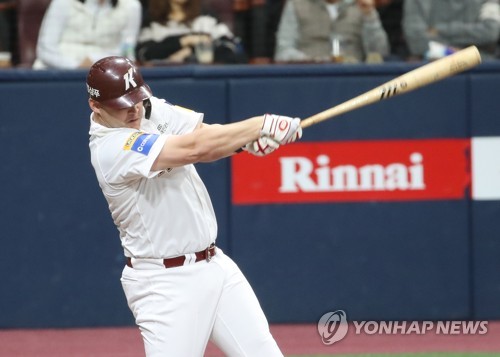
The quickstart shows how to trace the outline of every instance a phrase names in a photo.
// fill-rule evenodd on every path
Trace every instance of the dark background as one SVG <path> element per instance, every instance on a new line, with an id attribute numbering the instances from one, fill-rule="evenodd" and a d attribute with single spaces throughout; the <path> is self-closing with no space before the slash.
<path id="1" fill-rule="evenodd" d="M 231 206 L 230 160 L 210 164 L 196 165 L 211 194 L 219 222 L 218 244 L 238 263 L 254 287 L 270 322 L 317 322 L 325 312 L 344 309 L 352 320 L 411 320 L 500 319 L 500 201 L 472 201 L 465 194 L 463 200 L 443 201 L 381 202 Z M 0 72 L 0 133 L 2 172 L 1 179 L 0 328 L 99 326 L 116 326 L 133 324 L 119 281 L 124 262 L 118 235 L 91 167 L 88 147 L 89 111 L 86 98 L 85 71 L 43 71 L 11 69 Z M 416 67 L 406 63 L 377 65 L 299 65 L 144 68 L 144 76 L 157 96 L 166 98 L 171 102 L 205 113 L 205 121 L 223 123 L 269 112 L 304 118 L 342 102 Z M 436 138 L 468 138 L 474 136 L 500 136 L 498 89 L 500 85 L 500 64 L 486 63 L 473 70 L 396 98 L 366 107 L 306 129 L 304 141 Z"/>

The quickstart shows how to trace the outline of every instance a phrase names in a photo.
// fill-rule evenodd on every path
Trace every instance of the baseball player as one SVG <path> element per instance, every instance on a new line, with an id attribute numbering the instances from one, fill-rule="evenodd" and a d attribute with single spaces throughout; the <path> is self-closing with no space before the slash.
<path id="1" fill-rule="evenodd" d="M 241 149 L 258 156 L 269 154 L 280 146 L 301 138 L 300 119 L 268 114 L 225 125 L 209 125 L 203 123 L 203 114 L 173 105 L 154 96 L 139 71 L 129 59 L 114 56 L 101 59 L 92 66 L 87 77 L 90 111 L 90 142 L 91 160 L 99 183 L 119 232 L 126 260 L 121 280 L 127 301 L 141 332 L 147 356 L 203 356 L 209 338 L 228 356 L 283 356 L 270 332 L 267 320 L 251 287 L 235 263 L 216 246 L 217 230 L 216 219 L 209 195 L 193 164 L 199 162 L 209 162 L 230 156 Z"/>

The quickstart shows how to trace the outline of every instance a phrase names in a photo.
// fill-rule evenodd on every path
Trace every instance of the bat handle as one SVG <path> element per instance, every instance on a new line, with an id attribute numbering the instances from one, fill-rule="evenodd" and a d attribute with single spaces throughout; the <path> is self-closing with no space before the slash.
<path id="1" fill-rule="evenodd" d="M 304 129 L 316 123 L 314 117 L 315 116 L 312 116 L 302 120 L 300 124 L 302 129 Z"/>
<path id="2" fill-rule="evenodd" d="M 311 116 L 302 120 L 301 123 L 301 128 L 304 129 L 319 122 L 323 121 L 330 118 L 335 115 L 341 114 L 346 111 L 345 108 L 340 105 L 336 106 Z"/>

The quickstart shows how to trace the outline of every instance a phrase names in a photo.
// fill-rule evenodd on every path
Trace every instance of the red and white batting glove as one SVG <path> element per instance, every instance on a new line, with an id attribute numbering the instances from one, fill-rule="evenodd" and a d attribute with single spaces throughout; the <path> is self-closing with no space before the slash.
<path id="1" fill-rule="evenodd" d="M 272 114 L 265 114 L 263 124 L 261 131 L 261 138 L 264 137 L 273 141 L 280 145 L 284 145 L 296 141 L 302 137 L 302 129 L 300 125 L 300 118 L 293 118 L 285 116 L 276 115 Z"/>
<path id="2" fill-rule="evenodd" d="M 269 154 L 279 148 L 279 144 L 275 141 L 266 137 L 262 137 L 244 146 L 242 149 L 256 156 L 264 156 Z"/>

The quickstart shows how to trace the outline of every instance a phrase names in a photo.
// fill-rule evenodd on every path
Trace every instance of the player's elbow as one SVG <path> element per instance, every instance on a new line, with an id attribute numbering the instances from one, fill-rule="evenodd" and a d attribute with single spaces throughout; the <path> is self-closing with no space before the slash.
<path id="1" fill-rule="evenodd" d="M 197 142 L 189 152 L 186 158 L 186 160 L 193 163 L 202 162 L 208 162 L 215 161 L 219 159 L 224 156 L 221 152 L 220 147 L 215 141 L 209 141 L 201 139 Z"/>
<path id="2" fill-rule="evenodd" d="M 188 161 L 199 162 L 208 162 L 215 161 L 223 157 L 227 156 L 225 144 L 227 140 L 223 129 L 223 125 L 217 124 L 213 124 L 211 125 L 202 127 L 198 131 L 198 135 L 195 136 L 189 154 Z"/>

